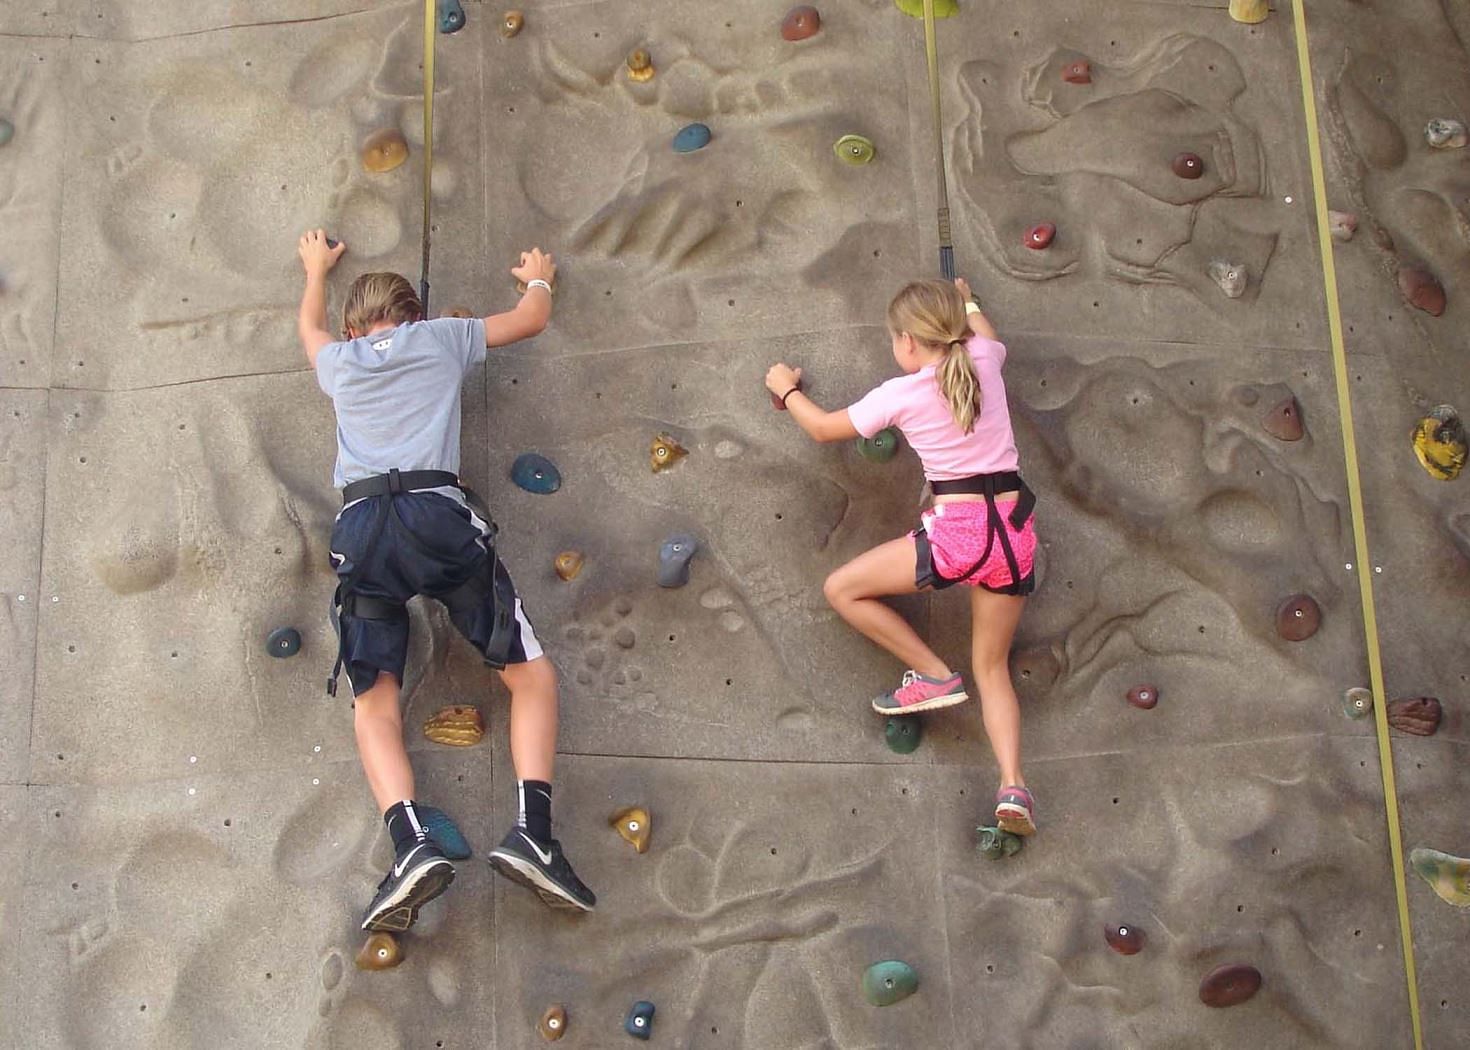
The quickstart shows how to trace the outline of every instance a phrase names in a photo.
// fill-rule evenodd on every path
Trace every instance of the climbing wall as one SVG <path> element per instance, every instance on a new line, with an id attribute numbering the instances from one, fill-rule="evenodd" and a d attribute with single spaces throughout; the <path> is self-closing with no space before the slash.
<path id="1" fill-rule="evenodd" d="M 295 344 L 299 230 L 323 224 L 349 248 L 331 281 L 333 311 L 354 275 L 375 268 L 419 276 L 424 151 L 421 4 L 60 1 L 0 12 L 0 558 L 0 934 L 0 1045 L 22 1047 L 530 1047 L 546 1008 L 564 1006 L 566 1047 L 633 1046 L 623 1021 L 635 1000 L 655 1003 L 653 1046 L 782 1048 L 1412 1046 L 1375 724 L 1344 693 L 1369 684 L 1358 579 L 1372 573 L 1388 699 L 1436 698 L 1443 715 L 1434 736 L 1392 732 L 1405 844 L 1470 855 L 1464 755 L 1470 512 L 1463 485 L 1421 467 L 1412 436 L 1437 405 L 1466 406 L 1470 150 L 1430 146 L 1426 123 L 1470 118 L 1470 15 L 1454 0 L 1311 0 L 1310 37 L 1334 244 L 1372 565 L 1357 565 L 1290 4 L 1249 25 L 1218 3 L 965 0 L 937 29 L 955 255 L 1010 349 L 1006 375 L 1024 473 L 1038 494 L 1039 578 L 1012 655 L 1041 832 L 1016 855 L 992 861 L 975 848 L 997 780 L 976 703 L 926 717 L 918 749 L 895 754 L 868 702 L 902 670 L 834 617 L 820 591 L 828 571 L 915 523 L 922 479 L 911 451 L 884 463 L 806 440 L 761 387 L 773 360 L 802 366 L 813 398 L 839 408 L 894 372 L 881 312 L 892 290 L 936 268 L 934 139 L 921 24 L 885 0 L 827 0 L 783 36 L 786 1 L 535 3 L 512 34 L 502 8 L 467 2 L 465 27 L 437 37 L 430 312 L 506 310 L 516 299 L 508 268 L 533 243 L 561 264 L 553 324 L 537 339 L 495 352 L 464 388 L 464 473 L 501 522 L 503 552 L 563 683 L 556 830 L 600 906 L 588 917 L 554 913 L 474 859 L 403 940 L 397 967 L 360 969 L 358 917 L 392 858 L 355 757 L 349 702 L 329 699 L 333 418 Z M 414 604 L 405 716 L 421 799 L 449 812 L 481 855 L 514 817 L 505 694 L 436 608 Z M 1470 1023 L 1461 970 L 1467 919 L 1408 872 L 1426 1046 L 1457 1047 Z M 957 667 L 969 658 L 967 602 L 951 591 L 895 602 Z M 430 743 L 419 727 L 447 704 L 475 705 L 489 731 L 468 749 Z M 863 971 L 889 958 L 915 969 L 918 993 L 884 1008 L 864 1000 Z M 511 462 L 529 450 L 555 461 L 562 487 L 539 496 L 511 484 Z M 1247 1002 L 1215 1009 L 1208 973 L 1253 966 L 1262 984 Z M 658 586 L 660 545 L 679 534 L 697 542 L 685 586 Z M 646 808 L 652 835 L 639 853 L 609 823 L 626 806 Z M 408 159 L 383 172 L 360 151 L 375 132 L 400 140 Z M 265 639 L 289 625 L 301 651 L 276 659 Z M 689 454 L 653 470 L 660 434 Z M 584 564 L 567 582 L 552 567 L 568 550 Z"/>

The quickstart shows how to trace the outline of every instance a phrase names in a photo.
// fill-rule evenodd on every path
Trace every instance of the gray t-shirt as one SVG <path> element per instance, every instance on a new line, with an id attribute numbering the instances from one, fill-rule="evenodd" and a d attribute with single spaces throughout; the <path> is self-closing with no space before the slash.
<path id="1" fill-rule="evenodd" d="M 336 414 L 338 453 L 334 471 L 335 488 L 391 470 L 441 470 L 458 474 L 460 458 L 461 384 L 470 368 L 486 360 L 485 327 L 481 319 L 440 318 L 409 323 L 365 337 L 325 345 L 315 359 L 318 385 L 332 398 Z"/>

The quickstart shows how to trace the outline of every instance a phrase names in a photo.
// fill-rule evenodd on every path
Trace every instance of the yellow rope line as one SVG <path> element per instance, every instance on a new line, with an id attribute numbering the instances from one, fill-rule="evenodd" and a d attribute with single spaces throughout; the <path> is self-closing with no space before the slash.
<path id="1" fill-rule="evenodd" d="M 1416 1050 L 1423 1050 L 1422 1029 L 1395 780 L 1386 713 L 1386 704 L 1362 495 L 1332 242 L 1330 235 L 1325 181 L 1304 7 L 1305 0 L 1294 0 L 1295 33 L 1320 246 L 1354 540 L 1354 544 L 1376 730 L 1411 1019 Z"/>
<path id="2" fill-rule="evenodd" d="M 934 0 L 924 0 L 923 11 L 926 57 L 931 98 L 932 116 L 935 138 L 938 193 L 938 209 L 937 218 L 942 276 L 949 280 L 955 277 L 954 261 L 943 144 L 943 128 L 941 112 L 941 90 L 939 78 L 935 24 Z"/>
<path id="3" fill-rule="evenodd" d="M 435 40 L 437 33 L 436 0 L 424 0 L 424 55 L 423 59 L 424 101 L 423 212 L 422 223 L 420 300 L 426 316 L 428 310 L 431 207 L 431 184 L 433 149 L 433 102 L 435 79 Z"/>

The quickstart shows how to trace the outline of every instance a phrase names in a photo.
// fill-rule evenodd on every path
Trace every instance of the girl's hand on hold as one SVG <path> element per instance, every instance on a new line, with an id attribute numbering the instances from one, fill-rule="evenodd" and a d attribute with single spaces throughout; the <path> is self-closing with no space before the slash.
<path id="1" fill-rule="evenodd" d="M 970 287 L 964 278 L 956 277 L 953 282 L 966 302 L 973 299 L 973 294 Z"/>
<path id="2" fill-rule="evenodd" d="M 527 252 L 521 252 L 519 265 L 511 268 L 511 275 L 523 283 L 536 279 L 544 280 L 554 285 L 556 269 L 551 253 L 543 253 L 538 247 L 534 247 Z"/>
<path id="3" fill-rule="evenodd" d="M 765 384 L 768 390 L 778 398 L 785 395 L 799 384 L 802 373 L 800 368 L 792 368 L 782 363 L 778 363 L 771 366 L 766 375 Z"/>

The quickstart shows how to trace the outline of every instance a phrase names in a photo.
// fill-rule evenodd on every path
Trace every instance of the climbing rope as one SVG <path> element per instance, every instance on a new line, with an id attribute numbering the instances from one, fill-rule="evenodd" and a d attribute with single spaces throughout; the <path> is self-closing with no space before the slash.
<path id="1" fill-rule="evenodd" d="M 423 73 L 424 85 L 424 108 L 423 113 L 424 133 L 423 180 L 423 213 L 422 220 L 420 300 L 424 315 L 428 316 L 429 302 L 430 228 L 431 220 L 431 184 L 433 153 L 433 102 L 435 86 L 435 46 L 437 33 L 436 0 L 425 0 Z"/>
<path id="2" fill-rule="evenodd" d="M 1395 779 L 1386 712 L 1386 703 L 1367 542 L 1362 492 L 1356 447 L 1332 242 L 1330 237 L 1327 198 L 1303 0 L 1293 3 L 1297 48 L 1324 281 L 1353 534 L 1375 722 L 1412 1027 L 1415 1050 L 1422 1050 L 1422 1031 Z"/>
<path id="3" fill-rule="evenodd" d="M 944 278 L 952 281 L 956 275 L 950 224 L 943 141 L 943 128 L 941 116 L 941 99 L 935 28 L 934 0 L 924 0 L 923 9 L 926 54 L 935 139 L 938 186 L 938 210 L 937 214 L 941 273 Z"/>

